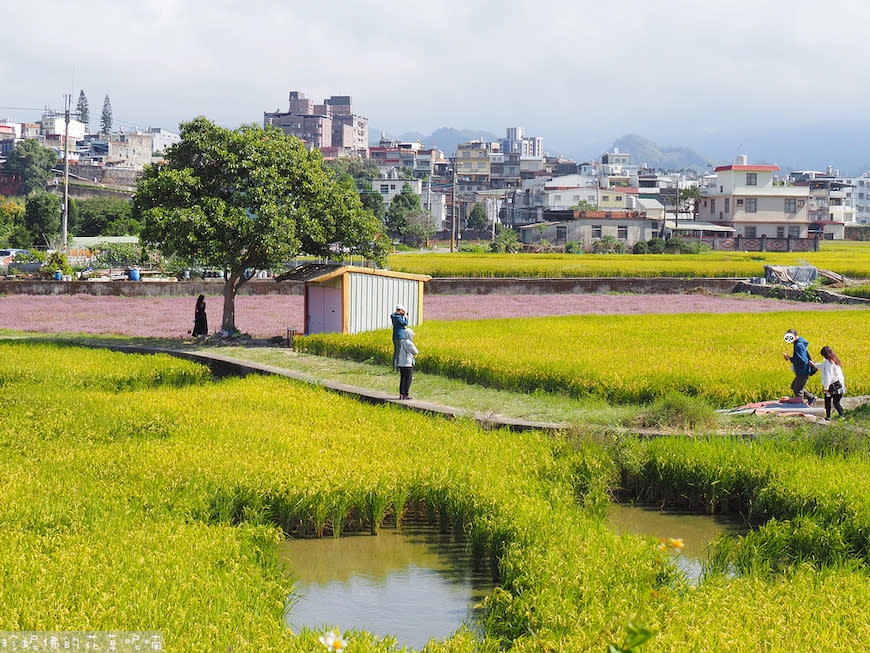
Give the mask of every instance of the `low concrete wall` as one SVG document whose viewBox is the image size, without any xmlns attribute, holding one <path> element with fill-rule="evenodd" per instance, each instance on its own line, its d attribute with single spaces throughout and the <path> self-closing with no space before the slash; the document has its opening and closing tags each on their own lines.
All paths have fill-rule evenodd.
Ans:
<svg viewBox="0 0 870 653">
<path fill-rule="evenodd" d="M 134 281 L 125 280 L 104 282 L 88 281 L 0 280 L 0 294 L 55 295 L 65 295 L 86 294 L 100 296 L 122 296 L 141 297 L 164 296 L 195 296 L 202 294 L 210 296 L 221 295 L 223 291 L 223 280 L 196 280 L 172 282 Z M 252 280 L 242 285 L 238 295 L 303 295 L 303 286 L 302 282 L 284 282 L 278 283 L 273 280 Z"/>
<path fill-rule="evenodd" d="M 719 294 L 730 294 L 741 279 L 704 278 L 686 279 L 661 277 L 651 278 L 549 278 L 545 279 L 501 278 L 486 279 L 476 278 L 434 278 L 424 286 L 427 294 L 456 295 L 473 294 L 508 294 L 512 295 L 535 294 L 585 294 L 606 293 L 671 294 L 681 293 L 700 288 Z"/>
<path fill-rule="evenodd" d="M 744 282 L 739 282 L 733 292 L 744 292 L 748 294 L 766 297 L 773 297 L 803 302 L 802 289 L 784 287 L 779 285 L 755 284 Z M 870 299 L 854 297 L 815 287 L 815 291 L 822 303 L 831 303 L 865 305 L 870 306 Z"/>
<path fill-rule="evenodd" d="M 435 278 L 425 285 L 426 294 L 451 295 L 470 295 L 504 294 L 513 295 L 544 294 L 634 293 L 639 294 L 670 294 L 681 293 L 701 288 L 717 294 L 730 294 L 741 280 L 731 279 L 622 278 L 562 278 L 540 279 L 500 278 L 487 279 L 475 278 Z M 223 281 L 210 279 L 171 282 L 135 281 L 118 281 L 104 282 L 74 281 L 66 282 L 34 280 L 0 280 L 0 294 L 57 295 L 89 294 L 103 296 L 194 296 L 201 294 L 212 296 L 222 294 Z M 241 286 L 240 295 L 303 295 L 304 284 L 300 282 L 265 280 L 254 279 Z"/>
</svg>

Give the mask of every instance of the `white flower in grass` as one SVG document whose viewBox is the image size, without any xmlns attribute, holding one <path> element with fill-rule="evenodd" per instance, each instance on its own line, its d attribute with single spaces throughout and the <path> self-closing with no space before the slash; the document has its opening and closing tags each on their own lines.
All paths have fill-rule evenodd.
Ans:
<svg viewBox="0 0 870 653">
<path fill-rule="evenodd" d="M 330 631 L 319 637 L 319 641 L 330 651 L 342 652 L 347 646 L 347 640 L 343 639 L 338 631 Z"/>
</svg>

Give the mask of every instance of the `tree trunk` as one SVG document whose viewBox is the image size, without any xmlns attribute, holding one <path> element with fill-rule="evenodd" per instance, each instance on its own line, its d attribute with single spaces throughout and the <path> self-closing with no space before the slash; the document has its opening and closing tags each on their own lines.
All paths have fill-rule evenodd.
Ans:
<svg viewBox="0 0 870 653">
<path fill-rule="evenodd" d="M 235 321 L 234 302 L 237 291 L 246 280 L 243 270 L 233 270 L 225 279 L 223 294 L 224 299 L 222 321 L 222 330 L 231 333 L 235 331 Z"/>
</svg>

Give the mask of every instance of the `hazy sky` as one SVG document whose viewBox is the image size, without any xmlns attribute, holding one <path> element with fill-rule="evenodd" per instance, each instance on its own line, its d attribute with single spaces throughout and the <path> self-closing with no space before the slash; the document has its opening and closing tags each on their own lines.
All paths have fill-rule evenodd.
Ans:
<svg viewBox="0 0 870 653">
<path fill-rule="evenodd" d="M 683 144 L 693 134 L 745 126 L 755 129 L 832 121 L 865 120 L 870 102 L 870 3 L 858 0 L 823 3 L 813 0 L 771 1 L 625 0 L 610 2 L 547 0 L 312 1 L 144 0 L 45 0 L 31 7 L 5 0 L 5 25 L 0 43 L 0 117 L 36 121 L 43 107 L 62 108 L 63 94 L 72 92 L 74 105 L 82 88 L 89 99 L 92 126 L 97 127 L 105 95 L 110 95 L 116 128 L 160 126 L 176 130 L 178 123 L 201 114 L 231 128 L 246 122 L 262 123 L 263 111 L 286 110 L 288 91 L 298 89 L 317 102 L 331 95 L 352 95 L 354 111 L 369 118 L 370 127 L 397 135 L 411 130 L 427 134 L 442 126 L 481 129 L 503 135 L 505 126 L 524 126 L 528 135 L 544 136 L 547 151 L 569 151 L 581 145 L 635 132 L 664 143 Z"/>
</svg>

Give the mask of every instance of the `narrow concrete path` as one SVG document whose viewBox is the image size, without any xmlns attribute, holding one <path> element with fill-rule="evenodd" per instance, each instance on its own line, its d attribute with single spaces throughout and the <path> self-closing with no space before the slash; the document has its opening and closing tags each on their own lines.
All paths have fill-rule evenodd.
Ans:
<svg viewBox="0 0 870 653">
<path fill-rule="evenodd" d="M 565 430 L 570 425 L 554 422 L 545 422 L 524 420 L 504 415 L 465 410 L 429 401 L 418 399 L 401 400 L 394 394 L 314 377 L 305 373 L 250 361 L 245 361 L 216 353 L 152 346 L 103 344 L 88 345 L 125 353 L 156 354 L 160 353 L 204 364 L 218 377 L 229 376 L 245 376 L 249 374 L 259 374 L 281 376 L 319 386 L 330 391 L 349 396 L 373 404 L 391 404 L 401 408 L 440 416 L 450 419 L 464 418 L 471 419 L 488 428 L 506 427 L 515 431 L 535 430 L 558 431 Z"/>
</svg>

